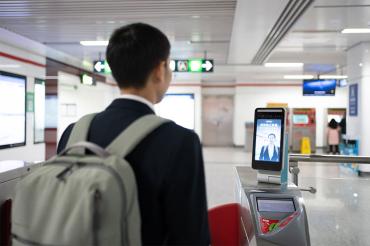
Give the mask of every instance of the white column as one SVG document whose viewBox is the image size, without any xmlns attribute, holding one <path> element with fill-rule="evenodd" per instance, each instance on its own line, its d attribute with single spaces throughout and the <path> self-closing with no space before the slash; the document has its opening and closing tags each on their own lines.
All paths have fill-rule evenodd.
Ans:
<svg viewBox="0 0 370 246">
<path fill-rule="evenodd" d="M 349 116 L 349 107 L 347 114 L 347 134 L 350 139 L 359 139 L 359 154 L 361 155 L 370 156 L 370 42 L 366 43 L 361 43 L 347 51 L 347 71 L 349 78 L 348 77 L 349 84 L 358 84 L 358 116 Z M 370 172 L 370 165 L 360 165 L 360 170 Z"/>
</svg>

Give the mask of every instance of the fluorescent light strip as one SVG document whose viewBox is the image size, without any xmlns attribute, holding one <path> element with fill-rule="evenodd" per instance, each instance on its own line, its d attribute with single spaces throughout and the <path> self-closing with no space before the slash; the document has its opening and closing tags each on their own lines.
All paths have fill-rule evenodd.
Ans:
<svg viewBox="0 0 370 246">
<path fill-rule="evenodd" d="M 289 68 L 292 67 L 303 67 L 304 64 L 302 63 L 265 63 L 264 66 L 267 67 L 278 67 L 282 68 L 289 67 Z"/>
<path fill-rule="evenodd" d="M 285 74 L 284 79 L 312 79 L 315 77 L 312 75 L 286 75 Z"/>
<path fill-rule="evenodd" d="M 340 32 L 343 34 L 359 34 L 370 33 L 370 28 L 346 28 L 348 29 L 344 29 Z"/>
<path fill-rule="evenodd" d="M 349 77 L 346 75 L 320 75 L 319 78 L 322 79 L 346 79 Z"/>
<path fill-rule="evenodd" d="M 80 44 L 84 46 L 107 46 L 109 41 L 80 41 Z"/>
<path fill-rule="evenodd" d="M 0 64 L 0 68 L 17 68 L 22 67 L 20 65 L 16 64 Z"/>
</svg>

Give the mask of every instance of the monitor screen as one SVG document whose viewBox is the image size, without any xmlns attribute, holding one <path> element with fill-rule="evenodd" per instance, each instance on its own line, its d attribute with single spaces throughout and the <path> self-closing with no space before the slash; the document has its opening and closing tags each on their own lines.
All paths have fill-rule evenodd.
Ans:
<svg viewBox="0 0 370 246">
<path fill-rule="evenodd" d="M 286 199 L 282 199 L 262 198 L 257 198 L 257 203 L 258 211 L 263 212 L 293 212 L 295 211 L 295 207 L 293 199 L 288 198 Z"/>
<path fill-rule="evenodd" d="M 314 95 L 321 96 L 331 96 L 335 95 L 336 85 L 336 80 L 304 80 L 303 83 L 303 95 L 308 96 Z"/>
<path fill-rule="evenodd" d="M 45 81 L 39 79 L 35 79 L 34 94 L 34 143 L 40 143 L 44 142 L 45 119 Z"/>
<path fill-rule="evenodd" d="M 160 103 L 156 104 L 155 107 L 156 114 L 164 118 L 170 119 L 179 125 L 189 129 L 194 130 L 195 124 L 195 105 L 194 94 L 166 94 Z"/>
<path fill-rule="evenodd" d="M 308 124 L 309 122 L 309 118 L 307 114 L 294 114 L 293 117 L 293 124 Z"/>
<path fill-rule="evenodd" d="M 274 162 L 279 163 L 280 161 L 281 136 L 282 120 L 280 119 L 257 119 L 256 122 L 255 149 L 254 154 L 255 152 L 255 157 L 254 157 L 256 161 L 261 161 Z"/>
<path fill-rule="evenodd" d="M 45 98 L 45 128 L 57 128 L 58 126 L 58 97 L 55 95 L 47 95 Z"/>
<path fill-rule="evenodd" d="M 26 137 L 26 111 L 25 107 L 26 89 L 26 77 L 21 76 L 3 72 L 0 72 L 0 148 L 5 148 L 18 146 L 25 145 Z"/>
</svg>

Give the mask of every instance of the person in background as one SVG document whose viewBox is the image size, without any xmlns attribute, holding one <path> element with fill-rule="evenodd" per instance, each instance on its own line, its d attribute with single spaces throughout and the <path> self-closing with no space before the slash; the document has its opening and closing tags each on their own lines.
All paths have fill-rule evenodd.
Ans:
<svg viewBox="0 0 370 246">
<path fill-rule="evenodd" d="M 339 128 L 338 124 L 335 119 L 331 119 L 331 120 L 328 125 L 328 137 L 329 153 L 335 154 L 339 154 L 339 145 L 340 139 L 339 132 Z"/>
</svg>

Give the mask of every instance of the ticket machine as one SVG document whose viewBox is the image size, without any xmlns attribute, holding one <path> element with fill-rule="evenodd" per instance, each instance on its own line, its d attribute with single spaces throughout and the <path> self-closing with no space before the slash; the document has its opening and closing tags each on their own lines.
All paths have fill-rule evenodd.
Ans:
<svg viewBox="0 0 370 246">
<path fill-rule="evenodd" d="M 308 137 L 310 139 L 311 151 L 315 152 L 316 148 L 316 110 L 313 108 L 294 108 L 292 114 L 292 150 L 295 152 L 300 152 L 301 148 L 301 142 L 304 137 Z"/>
<path fill-rule="evenodd" d="M 288 172 L 288 150 L 283 146 L 288 146 L 285 131 L 285 114 L 284 110 L 257 109 L 255 115 L 254 154 L 252 158 L 252 168 L 245 166 L 236 168 L 238 179 L 237 194 L 237 198 L 241 205 L 241 222 L 247 236 L 249 245 L 265 246 L 280 245 L 292 246 L 290 245 L 310 246 L 310 241 L 308 223 L 304 202 L 300 189 L 286 179 Z M 270 154 L 266 153 L 260 154 L 263 149 L 264 144 L 258 144 L 258 138 L 262 139 L 266 133 L 268 138 L 272 131 L 279 140 L 279 143 L 274 144 L 278 146 L 279 154 L 274 154 L 270 149 Z M 266 155 L 275 156 L 268 159 Z M 247 228 L 253 228 L 252 233 Z"/>
</svg>

